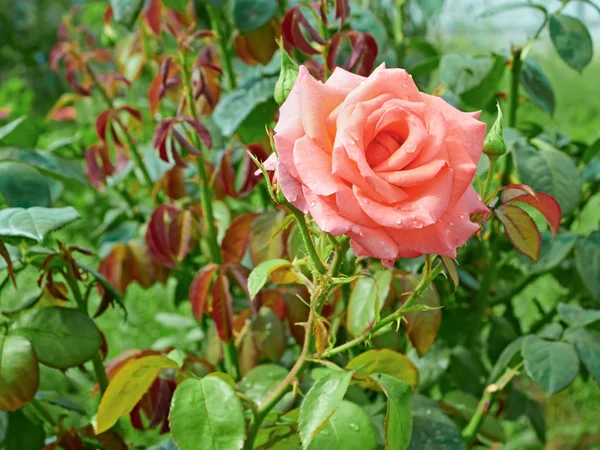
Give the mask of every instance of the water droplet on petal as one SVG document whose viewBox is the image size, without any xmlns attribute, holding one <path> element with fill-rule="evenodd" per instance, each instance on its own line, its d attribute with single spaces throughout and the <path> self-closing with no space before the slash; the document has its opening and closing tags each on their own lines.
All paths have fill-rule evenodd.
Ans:
<svg viewBox="0 0 600 450">
<path fill-rule="evenodd" d="M 366 85 L 366 81 L 363 81 L 359 84 L 362 86 Z"/>
<path fill-rule="evenodd" d="M 369 203 L 368 199 L 364 198 L 361 199 L 362 203 L 366 204 Z"/>
<path fill-rule="evenodd" d="M 360 233 L 360 227 L 358 225 L 354 225 L 351 227 L 351 231 L 355 233 Z"/>
<path fill-rule="evenodd" d="M 395 223 L 398 225 L 402 224 L 402 221 L 399 219 L 397 219 Z M 397 209 L 396 207 L 395 209 Z"/>
<path fill-rule="evenodd" d="M 482 198 L 480 194 L 477 194 L 477 197 L 479 201 L 482 201 Z"/>
<path fill-rule="evenodd" d="M 449 224 L 450 226 L 454 226 L 454 222 L 452 220 Z"/>
<path fill-rule="evenodd" d="M 312 201 L 310 204 L 311 207 L 315 207 L 316 205 L 316 201 Z"/>
<path fill-rule="evenodd" d="M 422 223 L 418 221 L 414 221 L 413 224 L 415 228 L 419 229 L 423 227 L 423 223 Z"/>
<path fill-rule="evenodd" d="M 467 219 L 466 218 L 466 214 L 462 213 L 464 214 L 460 214 L 459 217 L 461 220 Z"/>
</svg>

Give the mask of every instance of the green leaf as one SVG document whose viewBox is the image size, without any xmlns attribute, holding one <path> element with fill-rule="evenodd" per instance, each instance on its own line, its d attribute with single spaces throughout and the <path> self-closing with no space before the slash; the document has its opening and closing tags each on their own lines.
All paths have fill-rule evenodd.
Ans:
<svg viewBox="0 0 600 450">
<path fill-rule="evenodd" d="M 222 96 L 214 111 L 213 116 L 215 122 L 221 130 L 224 136 L 231 137 L 258 106 L 272 100 L 275 87 L 278 77 L 259 78 L 255 77 L 246 82 L 237 89 Z"/>
<path fill-rule="evenodd" d="M 235 0 L 233 11 L 233 18 L 235 23 L 241 34 L 246 34 L 260 27 L 268 22 L 275 15 L 277 8 L 277 0 Z"/>
<path fill-rule="evenodd" d="M 144 4 L 144 0 L 109 0 L 113 11 L 113 16 L 115 21 L 123 24 L 128 27 L 132 27 L 140 12 Z"/>
<path fill-rule="evenodd" d="M 547 12 L 546 8 L 540 5 L 535 4 L 527 2 L 512 2 L 492 7 L 486 10 L 480 14 L 480 17 L 487 17 L 507 11 L 520 8 L 530 8 L 537 9 L 546 14 Z"/>
<path fill-rule="evenodd" d="M 12 412 L 8 413 L 8 424 L 6 432 L 6 437 L 4 443 L 4 450 L 40 450 L 44 448 L 45 442 L 45 435 L 43 423 L 33 415 L 27 414 L 22 410 Z"/>
<path fill-rule="evenodd" d="M 248 290 L 252 300 L 264 286 L 266 284 L 271 273 L 277 270 L 292 265 L 289 261 L 282 259 L 275 259 L 273 260 L 265 261 L 253 269 L 248 278 Z"/>
<path fill-rule="evenodd" d="M 465 424 L 469 422 L 475 413 L 479 399 L 474 396 L 461 391 L 451 391 L 444 395 L 441 403 L 445 410 L 449 411 L 461 419 Z M 486 415 L 480 428 L 479 433 L 484 436 L 495 441 L 503 442 L 505 439 L 501 421 L 492 415 Z"/>
<path fill-rule="evenodd" d="M 465 448 L 460 431 L 452 420 L 441 410 L 436 402 L 421 395 L 415 394 L 412 400 L 413 422 L 412 437 L 408 450 L 465 450 Z"/>
<path fill-rule="evenodd" d="M 162 0 L 163 4 L 169 8 L 182 12 L 185 12 L 187 4 L 188 4 L 188 0 Z"/>
<path fill-rule="evenodd" d="M 540 256 L 537 263 L 528 262 L 526 266 L 527 273 L 537 273 L 546 272 L 559 266 L 562 261 L 567 257 L 574 247 L 577 241 L 577 235 L 570 233 L 561 231 L 558 235 L 553 238 L 550 232 L 545 232 L 541 233 L 542 241 Z"/>
<path fill-rule="evenodd" d="M 330 418 L 316 436 L 314 440 L 308 448 L 311 450 L 334 449 L 353 450 L 376 450 L 378 446 L 374 427 L 368 415 L 361 407 L 354 403 L 343 400 Z"/>
<path fill-rule="evenodd" d="M 37 359 L 31 342 L 25 338 L 20 336 L 8 336 L 4 335 L 0 337 L 0 411 L 10 411 L 18 409 L 24 404 L 29 402 L 34 397 L 39 385 L 39 371 Z"/>
<path fill-rule="evenodd" d="M 284 325 L 270 307 L 262 306 L 251 323 L 250 328 L 252 332 L 254 344 L 257 351 L 263 356 L 273 361 L 279 361 L 285 350 L 286 346 L 286 337 Z"/>
<path fill-rule="evenodd" d="M 189 379 L 180 384 L 175 392 L 171 406 L 169 418 L 171 427 L 171 434 L 179 450 L 197 450 L 200 444 L 203 450 L 238 450 L 242 448 L 245 436 L 245 425 L 242 406 L 234 390 L 224 381 L 215 377 L 206 377 L 201 380 Z"/>
<path fill-rule="evenodd" d="M 547 341 L 536 336 L 528 336 L 524 339 L 522 350 L 525 364 L 525 368 L 528 374 L 544 391 L 547 395 L 551 396 L 565 388 L 572 383 L 578 372 L 579 366 L 579 362 L 573 345 L 565 342 Z"/>
<path fill-rule="evenodd" d="M 20 335 L 30 339 L 38 359 L 42 364 L 61 369 L 77 366 L 87 361 L 97 354 L 101 344 L 100 333 L 93 320 L 78 310 L 64 307 L 53 306 L 35 309 L 28 312 L 17 320 L 9 332 L 13 335 Z"/>
<path fill-rule="evenodd" d="M 588 65 L 593 56 L 593 44 L 591 36 L 585 24 L 578 19 L 562 14 L 550 16 L 549 27 L 550 35 L 553 43 L 561 58 L 570 66 L 579 72 Z"/>
<path fill-rule="evenodd" d="M 444 0 L 417 0 L 417 4 L 425 16 L 430 19 L 435 17 L 439 15 L 443 9 L 444 4 Z"/>
<path fill-rule="evenodd" d="M 389 349 L 383 349 L 379 350 L 370 350 L 356 356 L 347 364 L 346 369 L 354 371 L 354 378 L 362 379 L 370 376 L 374 373 L 379 373 L 391 375 L 409 384 L 413 390 L 417 388 L 419 380 L 419 374 L 413 362 L 405 355 Z"/>
<path fill-rule="evenodd" d="M 577 242 L 575 254 L 575 260 L 578 271 L 592 297 L 596 299 L 600 298 L 600 277 L 597 275 L 600 274 L 600 231 L 594 231 L 588 238 L 581 239 Z"/>
<path fill-rule="evenodd" d="M 384 374 L 376 374 L 371 378 L 378 382 L 388 399 L 386 416 L 384 424 L 385 432 L 385 447 L 389 449 L 405 450 L 408 449 L 411 439 L 413 423 L 413 419 L 411 405 L 412 390 L 409 384 L 390 375 Z"/>
<path fill-rule="evenodd" d="M 178 369 L 177 363 L 166 356 L 151 355 L 128 361 L 116 374 L 111 380 L 98 408 L 96 419 L 96 434 L 99 434 L 111 428 L 119 418 L 129 413 L 148 390 L 161 371 L 167 368 Z"/>
<path fill-rule="evenodd" d="M 346 321 L 346 327 L 349 333 L 355 336 L 360 334 L 374 323 L 380 312 L 388 295 L 393 274 L 389 271 L 380 271 L 372 277 L 366 276 L 359 278 L 355 285 L 349 300 Z"/>
<path fill-rule="evenodd" d="M 238 391 L 243 393 L 251 399 L 259 406 L 280 383 L 284 380 L 288 373 L 287 369 L 281 366 L 274 364 L 263 364 L 254 368 L 247 373 L 238 384 Z"/>
<path fill-rule="evenodd" d="M 0 161 L 11 161 L 24 163 L 36 169 L 43 174 L 59 180 L 73 180 L 85 185 L 89 185 L 88 180 L 83 170 L 83 166 L 78 162 L 56 156 L 50 153 L 46 153 L 14 147 L 0 148 Z"/>
<path fill-rule="evenodd" d="M 583 173 L 583 180 L 589 182 L 600 181 L 600 154 L 594 157 L 587 165 Z"/>
<path fill-rule="evenodd" d="M 539 65 L 530 56 L 524 60 L 520 77 L 520 81 L 528 95 L 535 104 L 553 116 L 555 109 L 555 95 L 549 80 L 544 73 Z"/>
<path fill-rule="evenodd" d="M 582 181 L 576 166 L 572 159 L 565 154 L 549 146 L 537 151 L 523 139 L 518 139 L 513 144 L 513 152 L 517 168 L 522 182 L 537 192 L 542 192 L 553 196 L 558 201 L 565 216 L 575 208 L 579 202 L 581 195 Z"/>
<path fill-rule="evenodd" d="M 13 131 L 24 121 L 26 117 L 22 116 L 6 124 L 1 127 L 0 128 L 0 141 L 10 134 Z"/>
<path fill-rule="evenodd" d="M 563 328 L 560 324 L 556 323 L 550 323 L 543 328 L 537 335 L 541 338 L 549 340 L 559 340 L 563 333 Z"/>
<path fill-rule="evenodd" d="M 42 243 L 46 236 L 52 232 L 57 230 L 80 218 L 79 214 L 73 207 L 57 208 L 52 208 L 32 207 L 27 209 L 21 208 L 11 208 L 0 210 L 0 239 L 8 243 L 12 243 L 17 244 L 24 240 L 29 243 Z"/>
<path fill-rule="evenodd" d="M 8 161 L 0 161 L 0 193 L 4 198 L 7 204 L 12 207 L 22 207 L 26 208 L 36 206 L 41 206 L 45 207 L 50 206 L 53 201 L 60 193 L 62 189 L 61 184 L 42 175 L 36 170 L 25 164 Z"/>
<path fill-rule="evenodd" d="M 586 326 L 600 320 L 600 310 L 593 310 L 585 309 L 577 305 L 570 305 L 563 303 L 558 303 L 557 310 L 559 315 L 563 321 L 574 327 Z"/>
<path fill-rule="evenodd" d="M 569 328 L 566 331 L 563 339 L 574 344 L 577 354 L 588 370 L 595 379 L 598 384 L 600 384 L 600 331 L 580 327 L 576 328 Z"/>
<path fill-rule="evenodd" d="M 445 55 L 441 60 L 439 69 L 440 77 L 440 81 L 450 89 L 454 93 L 459 95 L 464 102 L 471 106 L 481 106 L 486 105 L 498 90 L 498 84 L 502 78 L 505 68 L 505 61 L 503 57 L 494 54 L 490 56 L 473 57 L 458 55 Z"/>
<path fill-rule="evenodd" d="M 277 103 L 280 105 L 286 100 L 294 85 L 299 72 L 299 68 L 297 64 L 289 55 L 283 47 L 282 41 L 280 41 L 281 71 L 275 87 L 274 97 Z"/>
<path fill-rule="evenodd" d="M 299 427 L 299 431 L 303 448 L 307 448 L 315 438 L 317 434 L 323 427 L 338 407 L 342 401 L 352 378 L 352 372 L 337 370 L 331 370 L 328 374 L 317 380 L 308 392 L 300 408 Z"/>
<path fill-rule="evenodd" d="M 519 361 L 521 358 L 516 358 L 517 355 L 521 350 L 524 337 L 519 337 L 508 345 L 507 345 L 498 358 L 491 371 L 488 380 L 488 384 L 495 383 L 502 375 L 507 367 L 510 365 L 516 364 L 515 360 Z"/>
</svg>

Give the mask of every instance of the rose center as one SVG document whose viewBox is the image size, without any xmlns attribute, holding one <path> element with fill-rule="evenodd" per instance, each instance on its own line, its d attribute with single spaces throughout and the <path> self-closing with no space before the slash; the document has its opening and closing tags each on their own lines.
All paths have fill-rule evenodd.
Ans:
<svg viewBox="0 0 600 450">
<path fill-rule="evenodd" d="M 373 168 L 389 158 L 393 154 L 398 151 L 398 150 L 404 142 L 405 138 L 396 132 L 388 131 L 380 131 L 366 148 L 365 154 L 368 164 Z"/>
</svg>

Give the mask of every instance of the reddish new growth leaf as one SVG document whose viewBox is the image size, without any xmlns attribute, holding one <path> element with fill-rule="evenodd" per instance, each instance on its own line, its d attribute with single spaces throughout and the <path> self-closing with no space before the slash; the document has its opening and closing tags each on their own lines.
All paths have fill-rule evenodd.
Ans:
<svg viewBox="0 0 600 450">
<path fill-rule="evenodd" d="M 350 7 L 349 0 L 335 0 L 335 15 L 336 19 L 341 19 L 342 27 L 350 14 Z"/>
<path fill-rule="evenodd" d="M 251 226 L 253 221 L 259 214 L 246 214 L 235 218 L 229 227 L 221 244 L 221 249 L 224 261 L 228 263 L 239 263 L 241 260 L 246 250 Z"/>
<path fill-rule="evenodd" d="M 192 144 L 186 137 L 187 136 L 186 127 L 192 132 L 197 135 L 206 148 L 211 148 L 212 144 L 212 140 L 207 128 L 197 120 L 188 116 L 183 116 L 176 118 L 171 118 L 165 119 L 158 124 L 153 139 L 153 146 L 159 153 L 159 157 L 166 162 L 170 162 L 169 151 L 177 166 L 186 168 L 186 164 L 178 150 L 176 143 L 181 148 L 185 149 L 189 154 L 196 156 L 202 156 L 201 151 Z"/>
<path fill-rule="evenodd" d="M 158 263 L 168 268 L 176 269 L 179 263 L 184 260 L 191 248 L 194 223 L 194 218 L 191 210 L 182 210 L 172 205 L 163 204 L 154 211 L 149 222 L 146 234 L 146 242 L 151 253 Z"/>
<path fill-rule="evenodd" d="M 168 414 L 176 384 L 174 380 L 167 380 L 157 377 L 152 384 L 149 390 L 144 394 L 140 400 L 134 407 L 130 413 L 131 422 L 134 428 L 143 431 L 155 428 L 161 425 L 160 434 L 169 432 Z M 147 426 L 144 426 L 142 419 L 142 412 L 150 422 Z"/>
<path fill-rule="evenodd" d="M 322 50 L 309 42 L 308 37 L 317 44 L 323 46 L 327 43 L 319 34 L 306 18 L 301 9 L 300 4 L 290 9 L 284 16 L 281 23 L 281 34 L 287 51 L 295 48 L 307 55 L 317 55 L 322 53 Z"/>
<path fill-rule="evenodd" d="M 530 205 L 539 211 L 544 217 L 548 223 L 551 229 L 553 237 L 556 235 L 559 229 L 562 216 L 561 208 L 559 204 L 553 196 L 539 192 L 535 192 L 529 187 L 525 185 L 510 185 L 504 188 L 501 198 L 503 204 L 522 203 Z"/>
<path fill-rule="evenodd" d="M 236 170 L 231 157 L 231 151 L 226 151 L 221 160 L 219 176 L 227 196 L 234 198 L 241 198 L 249 194 L 262 178 L 262 175 L 256 173 L 256 166 L 246 151 L 241 158 L 241 167 Z M 261 162 L 267 160 L 267 155 L 261 144 L 251 144 L 246 147 L 247 151 L 251 153 Z M 243 175 L 241 187 L 236 188 L 236 172 L 240 169 Z"/>
<path fill-rule="evenodd" d="M 143 13 L 143 17 L 146 23 L 155 35 L 161 35 L 161 24 L 162 8 L 162 4 L 161 0 L 150 0 L 146 9 Z"/>
<path fill-rule="evenodd" d="M 114 175 L 117 171 L 121 170 L 128 164 L 128 158 L 126 149 L 122 147 L 116 147 L 116 165 L 112 163 L 110 148 L 107 143 L 97 143 L 89 147 L 85 153 L 85 171 L 91 185 L 100 191 L 103 191 L 107 177 Z"/>
<path fill-rule="evenodd" d="M 363 33 L 353 30 L 347 30 L 335 34 L 332 38 L 330 48 L 327 57 L 327 66 L 332 72 L 337 65 L 337 57 L 340 46 L 344 40 L 348 42 L 351 49 L 351 53 L 349 58 L 342 66 L 345 70 L 352 71 L 359 75 L 366 76 L 370 75 L 373 70 L 374 63 L 378 53 L 378 49 L 377 44 L 373 36 L 367 33 Z"/>
<path fill-rule="evenodd" d="M 278 18 L 274 18 L 259 28 L 245 35 L 238 34 L 235 38 L 234 43 L 234 48 L 239 57 L 248 65 L 254 65 L 261 64 L 265 65 L 270 61 L 278 46 L 276 41 L 280 36 L 280 26 Z"/>
<path fill-rule="evenodd" d="M 495 214 L 504 226 L 507 235 L 516 249 L 536 262 L 538 261 L 541 249 L 542 242 L 540 233 L 535 223 L 526 211 L 519 207 L 511 204 L 505 204 L 495 209 Z"/>
<path fill-rule="evenodd" d="M 227 279 L 224 275 L 219 275 L 213 284 L 212 289 L 212 316 L 220 339 L 225 342 L 229 342 L 233 336 L 233 325 L 232 300 L 229 288 L 229 283 Z"/>
<path fill-rule="evenodd" d="M 219 268 L 219 266 L 215 264 L 209 264 L 198 271 L 190 286 L 189 297 L 191 303 L 192 311 L 195 317 L 200 321 L 202 320 L 202 315 L 210 311 L 209 293 L 213 276 Z"/>
</svg>

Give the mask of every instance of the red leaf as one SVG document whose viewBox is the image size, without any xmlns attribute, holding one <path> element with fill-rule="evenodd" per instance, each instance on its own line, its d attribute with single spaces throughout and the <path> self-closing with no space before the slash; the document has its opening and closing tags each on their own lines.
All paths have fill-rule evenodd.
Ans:
<svg viewBox="0 0 600 450">
<path fill-rule="evenodd" d="M 112 109 L 107 109 L 98 115 L 96 119 L 95 125 L 96 131 L 98 136 L 101 141 L 106 142 L 106 132 L 109 121 L 113 111 Z"/>
<path fill-rule="evenodd" d="M 125 105 L 126 106 L 121 106 L 118 111 L 124 111 L 126 112 L 135 119 L 139 122 L 143 121 L 142 113 L 137 109 L 131 106 Z"/>
<path fill-rule="evenodd" d="M 153 402 L 153 412 L 151 420 L 148 426 L 149 430 L 157 426 L 167 418 L 174 390 L 168 381 L 158 378 L 158 390 L 156 398 Z"/>
<path fill-rule="evenodd" d="M 105 25 L 109 25 L 111 21 L 113 16 L 113 12 L 112 7 L 111 5 L 108 5 L 105 10 L 103 16 L 103 21 Z"/>
<path fill-rule="evenodd" d="M 161 97 L 160 92 L 162 84 L 162 78 L 159 73 L 153 80 L 148 90 L 149 107 L 150 111 L 150 116 L 152 119 L 155 115 L 159 105 Z"/>
<path fill-rule="evenodd" d="M 335 0 L 335 17 L 341 20 L 342 26 L 350 13 L 350 9 L 349 0 Z"/>
<path fill-rule="evenodd" d="M 560 227 L 560 225 L 562 214 L 560 205 L 554 197 L 550 195 L 538 192 L 536 197 L 526 194 L 510 198 L 507 202 L 518 202 L 527 204 L 537 209 L 546 219 L 552 231 L 553 238 L 556 235 Z M 507 201 L 502 200 L 506 203 Z"/>
<path fill-rule="evenodd" d="M 538 261 L 541 249 L 541 236 L 535 223 L 531 217 L 521 208 L 515 205 L 505 204 L 496 209 L 495 213 L 505 228 L 506 233 L 515 248 L 520 252 L 534 261 Z"/>
<path fill-rule="evenodd" d="M 213 284 L 212 289 L 212 316 L 220 339 L 225 342 L 229 342 L 233 336 L 233 326 L 232 303 L 231 295 L 229 291 L 229 283 L 227 279 L 224 275 L 219 275 Z"/>
<path fill-rule="evenodd" d="M 160 35 L 161 31 L 161 21 L 162 5 L 161 0 L 150 0 L 149 4 L 144 14 L 147 23 L 150 28 L 155 35 Z"/>
<path fill-rule="evenodd" d="M 503 191 L 501 197 L 502 204 L 509 201 L 513 198 L 524 194 L 528 194 L 534 197 L 537 195 L 533 190 L 533 189 L 526 185 L 522 184 L 512 184 L 499 188 Z"/>
<path fill-rule="evenodd" d="M 247 297 L 250 302 L 250 306 L 254 314 L 256 311 L 255 303 L 252 300 L 249 292 L 247 282 L 250 270 L 244 266 L 240 264 L 228 264 L 224 267 L 226 267 L 227 272 L 232 280 L 243 290 Z"/>
<path fill-rule="evenodd" d="M 283 296 L 279 290 L 273 289 L 267 289 L 262 291 L 257 294 L 256 303 L 256 309 L 259 309 L 264 306 L 269 308 L 273 311 L 280 321 L 284 321 L 286 314 L 286 305 Z"/>
<path fill-rule="evenodd" d="M 7 249 L 5 245 L 1 240 L 0 243 L 0 255 L 5 261 L 7 265 L 9 276 L 15 288 L 17 287 L 16 282 L 15 274 L 14 273 L 14 269 L 10 256 Z"/>
<path fill-rule="evenodd" d="M 197 156 L 201 156 L 202 154 L 199 149 L 195 147 L 188 141 L 174 128 L 171 131 L 173 136 L 181 146 L 187 150 L 190 154 Z"/>
<path fill-rule="evenodd" d="M 212 277 L 219 268 L 219 265 L 215 264 L 209 264 L 198 271 L 190 286 L 189 296 L 191 304 L 192 311 L 195 317 L 200 321 L 202 318 L 203 313 L 207 313 L 209 310 L 209 299 L 208 294 L 211 284 Z"/>
<path fill-rule="evenodd" d="M 230 263 L 239 263 L 244 255 L 248 241 L 251 224 L 258 214 L 247 214 L 238 217 L 234 220 L 233 220 L 226 233 L 221 244 L 222 255 L 225 262 Z"/>
<path fill-rule="evenodd" d="M 190 249 L 193 220 L 192 214 L 189 210 L 185 210 L 178 213 L 170 224 L 169 229 L 168 242 L 171 255 L 179 262 L 183 261 L 187 255 Z"/>
<path fill-rule="evenodd" d="M 204 125 L 197 120 L 193 118 L 185 115 L 182 119 L 192 127 L 198 136 L 202 141 L 208 150 L 212 147 L 212 139 L 208 130 Z"/>
<path fill-rule="evenodd" d="M 173 208 L 166 205 L 160 205 L 153 213 L 148 224 L 146 235 L 146 242 L 151 253 L 160 264 L 169 268 L 176 269 L 177 267 L 172 258 L 170 253 L 169 242 L 169 238 L 165 221 L 165 215 L 167 214 L 171 215 L 175 212 Z"/>
</svg>

